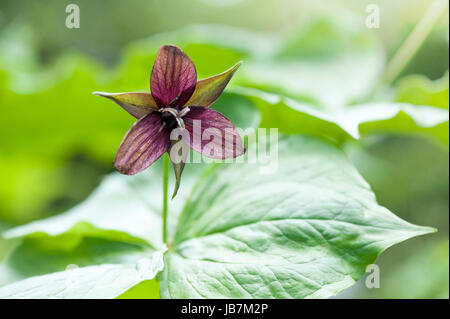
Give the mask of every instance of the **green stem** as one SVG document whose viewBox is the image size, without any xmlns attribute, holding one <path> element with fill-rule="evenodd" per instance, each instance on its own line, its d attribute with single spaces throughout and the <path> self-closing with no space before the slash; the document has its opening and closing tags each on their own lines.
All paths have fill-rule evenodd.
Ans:
<svg viewBox="0 0 450 319">
<path fill-rule="evenodd" d="M 411 59 L 420 47 L 439 19 L 449 6 L 448 0 L 435 0 L 427 10 L 422 18 L 417 24 L 411 33 L 396 53 L 389 63 L 385 72 L 384 81 L 385 84 L 390 84 L 394 81 Z"/>
<path fill-rule="evenodd" d="M 170 162 L 169 157 L 167 153 L 165 153 L 163 157 L 164 161 L 163 174 L 163 209 L 162 213 L 163 219 L 163 242 L 167 244 L 167 227 L 168 205 L 168 188 L 169 168 Z"/>
</svg>

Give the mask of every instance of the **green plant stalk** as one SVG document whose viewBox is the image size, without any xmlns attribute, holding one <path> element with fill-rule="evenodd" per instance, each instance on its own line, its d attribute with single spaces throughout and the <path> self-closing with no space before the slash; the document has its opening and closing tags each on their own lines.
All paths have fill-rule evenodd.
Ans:
<svg viewBox="0 0 450 319">
<path fill-rule="evenodd" d="M 436 23 L 446 10 L 448 8 L 449 4 L 448 0 L 435 0 L 430 6 L 416 26 L 388 64 L 384 77 L 384 84 L 391 84 L 397 77 L 412 58 L 420 47 L 431 31 Z"/>
<path fill-rule="evenodd" d="M 169 167 L 170 163 L 169 156 L 166 152 L 163 157 L 164 166 L 163 167 L 163 209 L 162 213 L 163 221 L 163 242 L 167 244 L 167 227 L 168 205 L 168 185 L 169 171 Z"/>
</svg>

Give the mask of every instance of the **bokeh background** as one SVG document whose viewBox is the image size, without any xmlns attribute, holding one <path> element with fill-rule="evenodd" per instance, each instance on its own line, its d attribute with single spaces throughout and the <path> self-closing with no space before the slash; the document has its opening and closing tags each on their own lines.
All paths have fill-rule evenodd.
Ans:
<svg viewBox="0 0 450 319">
<path fill-rule="evenodd" d="M 316 63 L 316 59 L 361 49 L 372 50 L 379 64 L 370 60 L 360 66 L 383 73 L 384 62 L 389 60 L 432 2 L 427 0 L 370 1 L 244 0 L 148 0 L 74 1 L 50 0 L 43 2 L 27 0 L 2 0 L 0 4 L 0 231 L 17 225 L 63 212 L 85 199 L 105 175 L 113 170 L 111 162 L 122 137 L 134 120 L 117 107 L 90 95 L 95 90 L 116 91 L 147 90 L 156 44 L 167 39 L 176 44 L 181 44 L 197 65 L 202 78 L 223 71 L 251 51 L 262 61 L 276 43 L 284 43 L 290 58 Z M 381 288 L 368 290 L 361 282 L 338 296 L 346 298 L 448 298 L 449 282 L 448 212 L 449 208 L 449 148 L 422 136 L 383 134 L 371 134 L 360 141 L 344 144 L 345 151 L 372 187 L 380 203 L 407 221 L 438 228 L 438 233 L 410 240 L 388 250 L 376 261 L 381 270 Z M 395 94 L 387 87 L 377 95 L 397 95 L 397 100 L 406 101 L 418 91 L 403 83 L 433 80 L 429 85 L 436 93 L 425 104 L 448 108 L 448 19 L 446 12 L 393 86 L 397 88 Z M 289 92 L 284 93 L 322 108 L 336 100 L 327 92 L 326 88 L 317 87 L 311 96 Z M 360 21 L 366 18 L 366 6 L 370 3 L 380 5 L 381 28 L 369 30 Z M 82 26 L 78 29 L 65 28 L 66 6 L 75 2 L 80 8 Z M 17 243 L 0 239 L 0 261 Z M 277 91 L 276 76 L 256 87 Z M 308 83 L 308 74 L 287 74 L 283 81 L 296 81 L 298 76 Z M 343 73 L 332 75 L 343 82 L 350 81 Z M 241 85 L 251 81 L 245 78 L 237 78 Z M 239 42 L 242 47 L 222 46 Z M 320 79 L 321 73 L 313 75 Z"/>
</svg>

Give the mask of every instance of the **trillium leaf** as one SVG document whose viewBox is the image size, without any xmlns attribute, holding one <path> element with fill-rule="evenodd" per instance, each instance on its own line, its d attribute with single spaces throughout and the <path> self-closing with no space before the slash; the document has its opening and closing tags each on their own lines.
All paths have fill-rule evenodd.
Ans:
<svg viewBox="0 0 450 319">
<path fill-rule="evenodd" d="M 107 176 L 96 190 L 83 202 L 64 213 L 51 217 L 12 228 L 2 233 L 3 237 L 7 239 L 48 239 L 45 245 L 56 246 L 63 242 L 57 239 L 63 238 L 68 242 L 76 243 L 87 237 L 127 243 L 149 245 L 152 249 L 162 250 L 166 247 L 162 241 L 162 222 L 161 217 L 162 203 L 161 199 L 162 195 L 161 181 L 162 177 L 162 162 L 157 162 L 149 169 L 137 175 L 131 176 L 125 176 L 118 173 L 113 173 Z M 169 216 L 169 237 L 173 237 L 178 214 L 182 210 L 185 200 L 189 195 L 196 176 L 204 169 L 204 165 L 188 165 L 183 173 L 183 183 L 184 187 L 180 189 L 180 194 L 170 202 L 171 212 Z"/>
<path fill-rule="evenodd" d="M 160 214 L 161 205 L 160 201 L 161 193 L 160 183 L 161 177 L 156 166 L 154 170 L 149 170 L 141 174 L 132 177 L 128 177 L 115 173 L 107 177 L 85 202 L 62 214 L 49 218 L 36 221 L 10 229 L 2 234 L 6 239 L 25 238 L 35 239 L 48 237 L 56 239 L 47 243 L 53 245 L 59 242 L 58 237 L 63 236 L 68 242 L 79 242 L 83 237 L 99 238 L 130 243 L 147 244 L 156 249 L 163 248 L 161 229 L 162 225 Z M 173 205 L 177 206 L 178 201 L 174 200 Z"/>
<path fill-rule="evenodd" d="M 376 204 L 373 193 L 340 151 L 331 145 L 311 137 L 294 136 L 280 140 L 278 170 L 272 173 L 261 171 L 265 164 L 240 164 L 212 166 L 201 176 L 177 222 L 169 218 L 169 237 L 173 245 L 165 254 L 165 271 L 159 275 L 161 297 L 311 297 L 328 297 L 350 286 L 363 274 L 366 265 L 373 262 L 377 255 L 391 245 L 411 237 L 433 231 L 428 228 L 408 224 Z M 71 235 L 69 226 L 80 220 L 90 221 L 99 228 L 98 233 L 89 233 L 84 235 L 102 238 L 102 227 L 144 238 L 148 242 L 160 241 L 161 219 L 154 219 L 155 224 L 146 224 L 145 215 L 135 215 L 141 211 L 150 215 L 159 214 L 161 189 L 155 180 L 160 181 L 159 170 L 151 170 L 152 177 L 145 174 L 132 177 L 114 174 L 106 180 L 96 195 L 78 209 L 78 213 L 71 213 L 16 228 L 5 233 L 9 237 L 25 236 L 27 243 L 40 244 L 46 250 L 53 247 L 48 242 L 58 240 L 53 236 Z M 51 287 L 35 284 L 40 276 L 3 287 L 6 297 L 26 297 L 20 291 L 31 286 L 36 287 L 36 294 L 45 297 L 64 297 Z M 107 254 L 90 262 L 118 262 L 134 260 L 146 251 L 131 247 L 127 253 L 111 248 Z M 73 261 L 85 269 L 98 266 L 86 266 L 75 251 L 96 251 L 94 243 L 83 240 L 86 245 L 78 244 L 73 248 L 66 248 L 68 258 L 61 260 L 60 266 Z M 34 253 L 40 254 L 36 247 L 24 245 L 16 252 L 16 258 L 31 260 Z M 186 196 L 181 195 L 171 202 L 171 217 L 176 217 Z M 93 290 L 92 297 L 110 297 L 123 293 L 113 288 L 114 294 L 104 295 L 102 291 Z M 185 184 L 192 181 L 189 170 L 196 167 L 190 164 L 187 168 L 183 190 L 191 188 Z M 131 241 L 128 245 L 141 245 L 141 242 Z M 51 285 L 52 277 L 42 276 Z M 79 296 L 77 292 L 69 296 L 75 299 Z M 139 283 L 134 280 L 126 289 Z M 18 277 L 33 273 L 13 274 Z M 173 236 L 174 227 L 178 228 Z"/>
<path fill-rule="evenodd" d="M 139 92 L 119 93 L 93 92 L 94 95 L 105 97 L 115 102 L 123 108 L 130 114 L 138 119 L 150 113 L 158 108 L 155 101 L 150 93 Z"/>
<path fill-rule="evenodd" d="M 105 264 L 78 268 L 74 267 L 64 271 L 38 276 L 28 278 L 0 288 L 0 298 L 28 299 L 39 298 L 65 298 L 76 299 L 81 298 L 85 299 L 94 298 L 114 298 L 124 293 L 134 286 L 143 281 L 153 279 L 158 271 L 162 270 L 164 266 L 161 252 L 154 252 L 150 257 L 141 259 L 135 263 L 123 264 Z"/>
<path fill-rule="evenodd" d="M 173 246 L 165 255 L 166 268 L 159 274 L 161 298 L 327 298 L 350 286 L 364 274 L 366 265 L 373 263 L 378 255 L 387 248 L 408 238 L 432 232 L 430 228 L 417 226 L 407 223 L 377 204 L 374 196 L 369 187 L 341 152 L 331 145 L 311 137 L 293 136 L 279 141 L 279 154 L 276 172 L 263 171 L 264 164 L 234 164 L 230 166 L 222 165 L 204 176 L 196 186 L 179 220 Z"/>
<path fill-rule="evenodd" d="M 22 238 L 23 242 L 0 264 L 0 286 L 14 282 L 27 289 L 20 280 L 32 277 L 48 280 L 44 274 L 64 271 L 69 264 L 81 267 L 98 266 L 105 264 L 120 268 L 141 264 L 157 250 L 162 251 L 166 249 L 162 241 L 160 212 L 162 191 L 160 181 L 162 177 L 160 163 L 156 163 L 152 169 L 135 176 L 123 176 L 116 172 L 107 177 L 96 191 L 82 204 L 63 214 L 10 229 L 2 235 L 9 239 Z M 177 198 L 171 201 L 171 213 L 169 217 L 169 238 L 173 237 L 177 217 L 193 182 L 192 176 L 198 174 L 198 167 L 188 167 L 184 175 L 184 187 Z M 146 277 L 142 277 L 121 290 L 104 297 L 120 296 L 126 299 L 129 294 L 127 289 L 143 280 L 142 285 L 149 281 Z M 37 294 L 43 298 L 58 298 L 63 296 L 42 286 Z M 22 297 L 9 291 L 5 297 L 17 298 Z M 79 298 L 78 291 L 75 295 L 70 292 L 70 298 Z M 119 272 L 118 277 L 126 276 L 126 272 Z M 91 297 L 87 293 L 80 297 Z M 156 285 L 151 284 L 153 290 Z M 14 292 L 17 286 L 13 285 Z M 102 296 L 99 291 L 98 297 Z"/>
<path fill-rule="evenodd" d="M 231 79 L 233 75 L 242 63 L 241 61 L 229 69 L 222 73 L 205 79 L 199 80 L 196 85 L 195 91 L 189 100 L 186 104 L 186 106 L 200 106 L 207 107 L 214 103 L 221 94 Z"/>
</svg>

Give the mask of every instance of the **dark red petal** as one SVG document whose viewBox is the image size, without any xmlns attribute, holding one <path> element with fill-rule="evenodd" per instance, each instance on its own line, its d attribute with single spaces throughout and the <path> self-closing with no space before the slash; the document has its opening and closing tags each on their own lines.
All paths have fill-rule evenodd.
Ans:
<svg viewBox="0 0 450 319">
<path fill-rule="evenodd" d="M 189 100 L 195 89 L 197 76 L 195 66 L 188 56 L 179 48 L 175 46 L 167 45 L 161 47 L 158 51 L 157 56 L 152 71 L 150 83 L 151 87 L 151 92 L 156 102 L 160 107 L 167 106 L 173 102 L 172 106 L 183 106 Z"/>
<path fill-rule="evenodd" d="M 114 164 L 117 170 L 123 174 L 132 175 L 137 173 L 143 170 L 149 166 L 168 150 L 170 144 L 169 133 L 166 127 L 161 124 L 160 114 L 155 112 L 145 116 L 136 122 L 130 129 L 124 138 L 115 157 Z"/>
<path fill-rule="evenodd" d="M 235 127 L 231 121 L 219 112 L 209 108 L 195 106 L 189 107 L 190 111 L 183 118 L 185 126 L 190 135 L 190 147 L 208 157 L 219 159 L 233 158 L 241 155 L 245 153 L 245 149 L 241 137 L 237 132 Z"/>
</svg>

